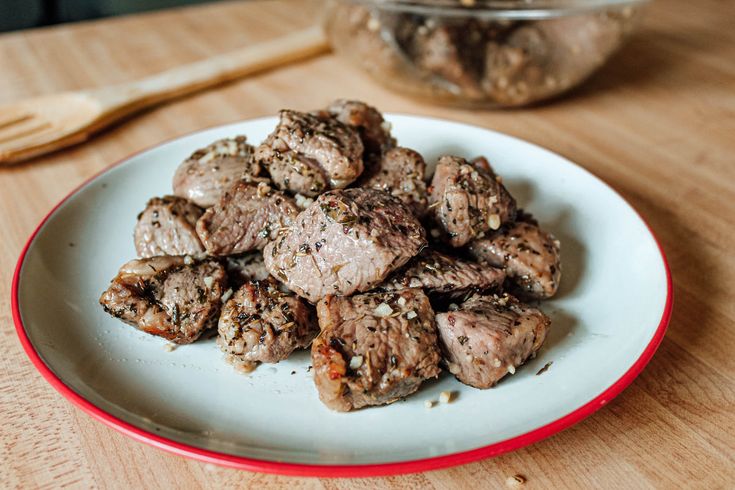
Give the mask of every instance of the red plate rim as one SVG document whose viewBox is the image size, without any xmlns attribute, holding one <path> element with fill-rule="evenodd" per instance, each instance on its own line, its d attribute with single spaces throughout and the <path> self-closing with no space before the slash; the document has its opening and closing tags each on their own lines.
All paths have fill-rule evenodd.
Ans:
<svg viewBox="0 0 735 490">
<path fill-rule="evenodd" d="M 583 167 L 575 165 L 605 185 L 629 206 L 646 226 L 657 245 L 666 274 L 666 299 L 661 319 L 653 336 L 641 355 L 619 379 L 595 398 L 568 414 L 543 426 L 517 436 L 479 448 L 441 456 L 391 463 L 356 465 L 332 465 L 302 464 L 263 460 L 233 455 L 204 449 L 172 440 L 141 429 L 101 409 L 77 393 L 63 382 L 40 357 L 27 334 L 21 315 L 19 304 L 19 283 L 21 271 L 29 248 L 44 225 L 67 200 L 101 176 L 139 154 L 172 141 L 224 125 L 217 125 L 178 136 L 133 153 L 98 172 L 84 181 L 53 207 L 37 226 L 22 249 L 13 276 L 11 294 L 11 309 L 17 335 L 27 355 L 35 367 L 51 386 L 75 405 L 97 420 L 134 439 L 171 453 L 208 463 L 249 471 L 294 476 L 325 477 L 371 477 L 423 472 L 461 465 L 513 451 L 551 436 L 573 425 L 594 413 L 622 392 L 640 373 L 651 359 L 663 339 L 670 320 L 673 306 L 673 282 L 668 261 L 660 242 L 647 222 L 625 198 L 608 184 Z M 508 137 L 536 147 L 535 144 L 504 134 Z M 457 121 L 450 121 L 459 124 L 467 124 Z M 435 119 L 430 117 L 418 116 L 427 119 Z M 446 119 L 437 119 L 446 123 Z"/>
</svg>

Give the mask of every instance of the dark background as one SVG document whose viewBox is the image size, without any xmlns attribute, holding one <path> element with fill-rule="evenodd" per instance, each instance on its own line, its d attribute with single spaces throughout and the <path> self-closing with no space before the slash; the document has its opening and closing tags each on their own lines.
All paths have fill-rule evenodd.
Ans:
<svg viewBox="0 0 735 490">
<path fill-rule="evenodd" d="M 0 31 L 7 31 L 37 27 L 65 22 L 71 22 L 116 15 L 120 15 L 143 11 L 159 9 L 205 2 L 215 0 L 0 0 Z"/>
</svg>

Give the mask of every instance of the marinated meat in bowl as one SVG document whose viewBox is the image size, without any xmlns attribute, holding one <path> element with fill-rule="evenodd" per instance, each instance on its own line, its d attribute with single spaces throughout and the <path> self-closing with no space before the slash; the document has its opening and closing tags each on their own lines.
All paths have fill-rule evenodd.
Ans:
<svg viewBox="0 0 735 490">
<path fill-rule="evenodd" d="M 391 88 L 429 101 L 471 107 L 510 107 L 526 105 L 556 96 L 579 84 L 608 60 L 637 26 L 645 0 L 621 2 L 613 0 L 472 0 L 333 0 L 325 24 L 333 48 L 346 59 L 367 72 L 377 81 Z"/>
</svg>

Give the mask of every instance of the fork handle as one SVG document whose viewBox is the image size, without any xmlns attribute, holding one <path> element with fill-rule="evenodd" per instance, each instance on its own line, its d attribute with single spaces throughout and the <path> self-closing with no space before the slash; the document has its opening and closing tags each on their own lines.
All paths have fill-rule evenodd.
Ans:
<svg viewBox="0 0 735 490">
<path fill-rule="evenodd" d="M 150 106 L 199 91 L 261 71 L 314 56 L 329 51 L 329 46 L 322 29 L 319 25 L 268 41 L 247 46 L 234 51 L 171 69 L 137 81 L 91 91 L 88 93 L 101 103 L 103 111 L 102 119 L 114 120 L 132 114 Z"/>
</svg>

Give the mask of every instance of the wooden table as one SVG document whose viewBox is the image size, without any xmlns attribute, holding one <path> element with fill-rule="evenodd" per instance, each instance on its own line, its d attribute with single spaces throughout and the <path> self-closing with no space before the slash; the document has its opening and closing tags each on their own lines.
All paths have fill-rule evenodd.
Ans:
<svg viewBox="0 0 735 490">
<path fill-rule="evenodd" d="M 509 475 L 524 474 L 528 488 L 569 487 L 733 487 L 735 478 L 735 204 L 735 10 L 728 2 L 675 0 L 654 3 L 641 31 L 612 62 L 582 88 L 563 100 L 531 109 L 502 112 L 471 112 L 428 106 L 385 91 L 331 55 L 251 78 L 147 113 L 105 133 L 88 144 L 20 166 L 0 170 L 0 414 L 0 486 L 28 488 L 38 486 L 162 488 L 213 487 L 435 488 L 504 485 Z M 503 131 L 545 146 L 588 168 L 622 193 L 643 214 L 660 238 L 670 261 L 677 293 L 670 329 L 649 367 L 622 395 L 587 420 L 545 441 L 504 456 L 453 469 L 377 480 L 310 480 L 246 473 L 180 458 L 136 442 L 91 419 L 62 398 L 39 376 L 23 353 L 15 335 L 9 305 L 11 274 L 25 239 L 51 206 L 87 177 L 128 154 L 181 134 L 214 125 L 272 113 L 283 107 L 309 109 L 339 96 L 362 98 L 385 110 L 447 117 Z M 0 103 L 32 95 L 121 82 L 261 40 L 311 22 L 314 3 L 238 2 L 0 35 Z"/>
</svg>

